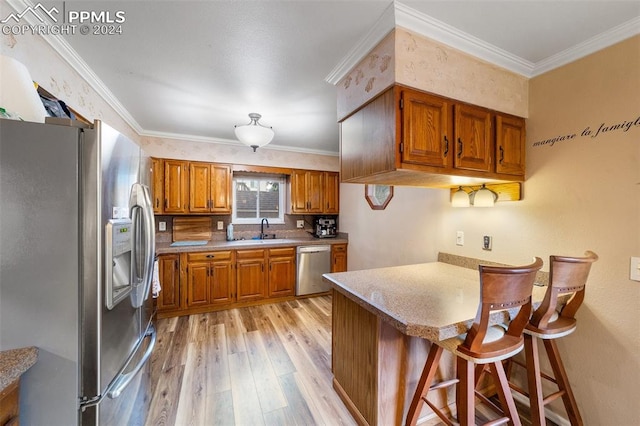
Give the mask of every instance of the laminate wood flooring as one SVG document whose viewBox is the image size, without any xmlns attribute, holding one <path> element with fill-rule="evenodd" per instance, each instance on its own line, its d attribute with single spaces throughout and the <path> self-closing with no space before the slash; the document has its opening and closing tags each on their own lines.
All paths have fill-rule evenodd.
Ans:
<svg viewBox="0 0 640 426">
<path fill-rule="evenodd" d="M 158 320 L 158 344 L 151 361 L 152 379 L 152 402 L 146 425 L 195 425 L 353 425 L 355 422 L 332 388 L 331 359 L 331 297 L 324 296 L 295 301 Z"/>
<path fill-rule="evenodd" d="M 157 320 L 158 336 L 157 345 L 151 360 L 152 394 L 151 407 L 145 426 L 276 425 L 355 425 L 354 420 L 332 387 L 331 358 L 331 296 L 324 296 L 293 301 Z M 531 425 L 525 408 L 521 417 L 523 425 Z M 429 420 L 425 425 L 441 425 L 437 418 Z"/>
</svg>

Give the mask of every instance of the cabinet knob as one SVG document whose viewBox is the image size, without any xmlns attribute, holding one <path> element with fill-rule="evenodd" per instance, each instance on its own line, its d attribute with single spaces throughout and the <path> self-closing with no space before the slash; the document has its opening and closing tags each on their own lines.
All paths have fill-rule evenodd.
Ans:
<svg viewBox="0 0 640 426">
<path fill-rule="evenodd" d="M 206 255 L 206 258 L 213 258 L 216 256 L 212 254 L 208 254 L 210 255 Z"/>
</svg>

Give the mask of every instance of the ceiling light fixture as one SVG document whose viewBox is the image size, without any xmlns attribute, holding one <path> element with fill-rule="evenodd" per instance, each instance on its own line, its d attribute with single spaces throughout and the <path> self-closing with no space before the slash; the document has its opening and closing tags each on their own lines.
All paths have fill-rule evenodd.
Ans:
<svg viewBox="0 0 640 426">
<path fill-rule="evenodd" d="M 257 113 L 249 113 L 250 123 L 245 125 L 238 125 L 234 126 L 237 139 L 244 144 L 253 148 L 254 153 L 259 147 L 262 147 L 270 143 L 274 136 L 274 132 L 272 128 L 261 124 L 257 121 L 261 118 L 261 115 Z"/>
</svg>

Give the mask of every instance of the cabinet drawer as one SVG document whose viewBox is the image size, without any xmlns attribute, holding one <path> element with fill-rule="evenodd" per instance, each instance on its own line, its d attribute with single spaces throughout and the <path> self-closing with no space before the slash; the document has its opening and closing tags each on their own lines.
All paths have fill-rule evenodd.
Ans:
<svg viewBox="0 0 640 426">
<path fill-rule="evenodd" d="M 336 253 L 339 252 L 346 252 L 347 248 L 347 245 L 345 244 L 333 244 L 331 248 L 332 252 Z"/>
<path fill-rule="evenodd" d="M 227 251 L 204 252 L 200 253 L 187 253 L 187 260 L 189 263 L 194 262 L 203 262 L 223 260 L 230 260 L 232 257 L 232 251 Z"/>
<path fill-rule="evenodd" d="M 295 256 L 296 252 L 296 251 L 295 247 L 289 247 L 285 248 L 275 248 L 269 249 L 269 256 L 272 257 L 288 257 Z"/>
<path fill-rule="evenodd" d="M 246 250 L 238 250 L 236 251 L 236 255 L 238 260 L 247 259 L 260 259 L 264 258 L 265 253 L 265 249 L 250 249 Z"/>
</svg>

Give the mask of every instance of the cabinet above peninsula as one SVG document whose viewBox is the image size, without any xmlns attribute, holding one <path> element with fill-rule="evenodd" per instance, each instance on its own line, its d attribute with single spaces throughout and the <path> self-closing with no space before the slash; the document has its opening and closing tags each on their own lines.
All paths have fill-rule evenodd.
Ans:
<svg viewBox="0 0 640 426">
<path fill-rule="evenodd" d="M 460 185 L 477 185 L 482 183 L 519 182 L 525 179 L 525 123 L 524 119 L 398 85 L 388 89 L 340 122 L 341 154 L 341 177 L 343 182 L 437 187 L 450 187 Z"/>
</svg>

